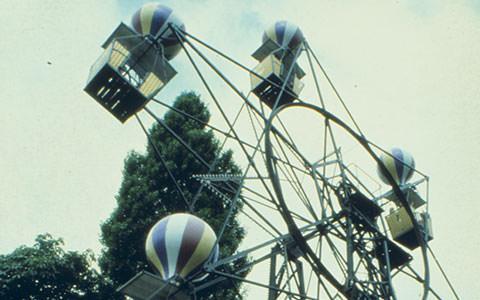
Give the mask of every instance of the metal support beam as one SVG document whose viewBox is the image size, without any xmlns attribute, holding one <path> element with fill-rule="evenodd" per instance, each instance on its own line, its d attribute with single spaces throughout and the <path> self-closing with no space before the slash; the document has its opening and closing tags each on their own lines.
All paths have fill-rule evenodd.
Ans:
<svg viewBox="0 0 480 300">
<path fill-rule="evenodd" d="M 296 272 L 298 276 L 298 281 L 299 293 L 303 296 L 299 299 L 303 300 L 307 298 L 304 297 L 306 296 L 305 285 L 304 274 L 303 265 L 301 261 L 297 260 L 298 261 L 295 261 L 296 268 Z"/>
<path fill-rule="evenodd" d="M 276 265 L 277 257 L 276 252 L 278 252 L 278 246 L 276 246 L 271 249 L 272 255 L 270 259 L 270 269 L 269 286 L 274 287 L 278 289 L 278 287 L 276 283 Z M 277 297 L 278 293 L 276 289 L 272 289 L 270 288 L 268 292 L 268 300 L 275 300 Z"/>
</svg>

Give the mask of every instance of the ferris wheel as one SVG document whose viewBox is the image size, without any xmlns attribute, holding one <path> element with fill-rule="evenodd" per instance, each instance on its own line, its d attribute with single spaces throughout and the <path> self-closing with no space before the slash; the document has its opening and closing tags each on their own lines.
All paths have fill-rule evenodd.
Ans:
<svg viewBox="0 0 480 300">
<path fill-rule="evenodd" d="M 146 254 L 156 273 L 145 270 L 120 287 L 119 291 L 134 299 L 191 299 L 203 290 L 225 281 L 230 281 L 246 287 L 248 295 L 255 299 L 442 299 L 457 294 L 442 295 L 431 282 L 431 270 L 444 270 L 431 267 L 431 257 L 437 263 L 428 242 L 433 239 L 428 196 L 428 177 L 417 169 L 412 155 L 400 148 L 382 149 L 363 133 L 299 27 L 287 21 L 280 21 L 265 30 L 260 46 L 251 56 L 258 62 L 254 68 L 250 68 L 192 34 L 170 8 L 156 4 L 146 4 L 133 15 L 131 26 L 121 23 L 103 45 L 104 52 L 91 68 L 85 91 L 122 123 L 133 117 L 145 128 L 138 113 L 142 110 L 162 126 L 199 161 L 211 172 L 193 175 L 201 186 L 229 205 L 229 212 L 217 233 L 203 220 L 195 216 L 195 208 L 165 217 L 150 230 L 146 242 Z M 209 165 L 198 151 L 187 143 L 154 112 L 159 107 L 166 107 L 178 114 L 195 122 L 202 122 L 185 111 L 176 109 L 160 98 L 160 92 L 177 74 L 170 61 L 182 50 L 192 66 L 190 78 L 196 77 L 206 90 L 210 107 L 215 108 L 216 118 L 208 125 L 222 142 L 222 147 L 234 149 L 236 161 L 240 161 L 243 171 L 240 175 L 213 172 L 215 162 Z M 236 254 L 226 257 L 218 256 L 224 230 L 232 220 L 232 213 L 238 208 L 249 227 L 247 241 Z M 221 68 L 227 65 L 251 80 L 246 94 Z M 249 261 L 238 270 L 224 267 L 245 258 Z M 154 146 L 159 162 L 168 172 L 173 181 L 177 182 L 163 161 L 161 152 Z M 177 191 L 182 194 L 182 186 L 176 184 Z M 195 197 L 185 202 L 194 203 Z"/>
</svg>

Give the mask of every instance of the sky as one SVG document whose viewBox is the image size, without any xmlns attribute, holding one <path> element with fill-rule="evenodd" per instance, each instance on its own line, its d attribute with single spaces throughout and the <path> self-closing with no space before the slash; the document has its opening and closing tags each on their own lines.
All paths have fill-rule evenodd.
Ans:
<svg viewBox="0 0 480 300">
<path fill-rule="evenodd" d="M 431 245 L 463 299 L 480 298 L 480 290 L 475 288 L 480 244 L 477 234 L 480 228 L 480 205 L 475 196 L 480 193 L 480 160 L 478 153 L 480 146 L 479 96 L 480 92 L 480 1 L 452 1 L 313 1 L 267 0 L 263 1 L 177 0 L 160 2 L 173 8 L 184 21 L 188 31 L 252 67 L 256 63 L 249 55 L 259 46 L 263 30 L 275 21 L 285 19 L 299 25 L 366 135 L 383 146 L 404 145 L 414 155 L 418 168 L 430 176 L 430 210 L 433 220 L 435 238 Z M 37 234 L 47 232 L 64 239 L 68 249 L 83 250 L 89 248 L 100 254 L 99 227 L 115 207 L 115 195 L 120 185 L 124 158 L 130 150 L 143 151 L 145 137 L 135 122 L 119 123 L 83 92 L 90 66 L 101 53 L 100 45 L 121 21 L 128 23 L 132 14 L 144 2 L 123 0 L 113 1 L 18 1 L 4 0 L 0 4 L 2 46 L 0 50 L 1 99 L 0 136 L 3 142 L 0 148 L 0 253 L 8 253 L 20 245 L 31 245 Z M 158 96 L 163 99 L 172 99 L 183 90 L 201 90 L 200 83 L 190 80 L 188 58 L 182 53 L 171 62 L 179 74 Z M 247 93 L 249 78 L 229 66 L 221 67 Z"/>
</svg>

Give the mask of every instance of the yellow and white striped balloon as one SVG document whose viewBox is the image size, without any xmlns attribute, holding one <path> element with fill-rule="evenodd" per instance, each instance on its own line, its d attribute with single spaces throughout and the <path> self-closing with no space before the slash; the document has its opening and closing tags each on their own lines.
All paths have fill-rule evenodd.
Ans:
<svg viewBox="0 0 480 300">
<path fill-rule="evenodd" d="M 388 154 L 384 153 L 380 156 L 380 160 L 382 161 L 386 168 L 388 172 L 393 178 L 397 184 L 401 185 L 407 182 L 412 176 L 414 172 L 415 168 L 415 162 L 411 154 L 399 148 L 392 148 Z M 377 170 L 380 178 L 385 184 L 391 184 L 388 180 L 384 171 L 378 166 Z"/>
<path fill-rule="evenodd" d="M 173 10 L 166 6 L 155 3 L 147 3 L 137 10 L 132 17 L 132 26 L 138 33 L 144 36 L 150 36 L 156 40 L 164 49 L 164 55 L 167 60 L 169 60 L 176 56 L 181 49 L 181 44 L 178 40 L 174 32 L 170 27 L 170 24 L 181 30 L 185 30 L 185 25 L 173 12 Z"/>
<path fill-rule="evenodd" d="M 204 221 L 196 216 L 184 213 L 177 213 L 163 218 L 152 227 L 147 237 L 145 249 L 148 261 L 156 268 L 163 279 L 166 280 L 177 277 L 186 278 L 196 272 L 208 261 L 216 261 L 218 258 L 218 246 L 216 242 L 217 237 L 211 227 Z"/>
<path fill-rule="evenodd" d="M 277 43 L 281 48 L 285 49 L 294 50 L 298 48 L 304 40 L 303 34 L 299 27 L 293 24 L 286 21 L 278 21 L 266 29 L 261 40 L 266 43 L 267 38 Z"/>
</svg>

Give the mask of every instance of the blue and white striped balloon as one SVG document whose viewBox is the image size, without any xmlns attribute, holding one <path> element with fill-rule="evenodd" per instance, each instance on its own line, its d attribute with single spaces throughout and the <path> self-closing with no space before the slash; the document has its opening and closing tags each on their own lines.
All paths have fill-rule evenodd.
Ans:
<svg viewBox="0 0 480 300">
<path fill-rule="evenodd" d="M 284 49 L 295 50 L 300 46 L 304 39 L 303 34 L 299 27 L 293 24 L 286 21 L 277 21 L 277 22 L 265 30 L 262 40 L 264 43 L 268 39 L 270 39 L 277 43 L 280 47 Z"/>
<path fill-rule="evenodd" d="M 381 160 L 392 177 L 397 184 L 401 185 L 407 182 L 412 176 L 414 172 L 415 168 L 415 162 L 411 154 L 399 148 L 392 148 L 389 153 L 389 155 L 384 153 L 380 156 L 380 160 Z M 379 166 L 378 166 L 377 170 L 380 178 L 385 184 L 390 184 L 385 174 Z"/>
<path fill-rule="evenodd" d="M 185 31 L 185 25 L 173 12 L 173 10 L 166 6 L 155 3 L 147 3 L 138 10 L 135 13 L 132 18 L 132 26 L 138 33 L 144 36 L 149 35 L 158 40 L 159 43 L 163 46 L 165 59 L 169 60 L 177 55 L 181 48 L 181 44 L 177 39 L 174 32 L 169 27 L 169 23 Z"/>
<path fill-rule="evenodd" d="M 146 244 L 146 255 L 148 260 L 158 271 L 161 277 L 165 280 L 177 277 L 186 278 L 190 275 L 199 270 L 206 262 L 218 260 L 218 255 L 219 251 L 215 233 L 207 223 L 198 217 L 184 213 L 177 213 L 163 218 L 152 227 L 147 237 Z"/>
</svg>

